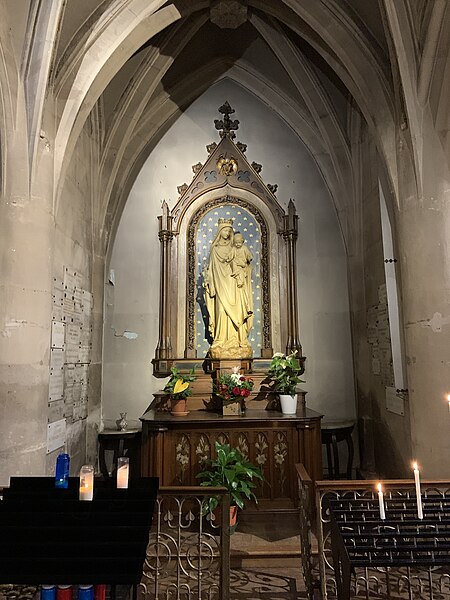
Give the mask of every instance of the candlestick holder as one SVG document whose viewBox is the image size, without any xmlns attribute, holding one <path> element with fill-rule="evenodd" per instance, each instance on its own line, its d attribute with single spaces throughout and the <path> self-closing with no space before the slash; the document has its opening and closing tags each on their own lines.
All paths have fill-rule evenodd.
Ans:
<svg viewBox="0 0 450 600">
<path fill-rule="evenodd" d="M 85 465 L 81 467 L 80 474 L 79 501 L 93 501 L 94 477 L 94 467 L 91 465 Z"/>
<path fill-rule="evenodd" d="M 129 469 L 129 457 L 119 457 L 117 461 L 117 488 L 122 489 L 128 489 Z"/>
</svg>

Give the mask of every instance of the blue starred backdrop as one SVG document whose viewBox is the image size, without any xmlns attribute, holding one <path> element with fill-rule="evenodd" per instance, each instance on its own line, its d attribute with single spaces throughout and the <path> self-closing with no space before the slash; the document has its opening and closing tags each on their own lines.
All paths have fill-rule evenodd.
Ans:
<svg viewBox="0 0 450 600">
<path fill-rule="evenodd" d="M 244 242 L 249 249 L 253 256 L 252 267 L 252 283 L 254 310 L 253 326 L 249 335 L 249 340 L 252 346 L 254 356 L 259 357 L 261 353 L 262 339 L 261 283 L 260 260 L 261 243 L 259 226 L 253 215 L 240 206 L 231 203 L 214 208 L 207 212 L 199 222 L 196 237 L 196 315 L 195 342 L 198 358 L 205 357 L 212 342 L 208 334 L 208 317 L 204 299 L 203 280 L 203 272 L 208 263 L 211 244 L 216 235 L 219 218 L 233 219 L 233 226 L 235 233 L 239 231 L 244 236 Z"/>
</svg>

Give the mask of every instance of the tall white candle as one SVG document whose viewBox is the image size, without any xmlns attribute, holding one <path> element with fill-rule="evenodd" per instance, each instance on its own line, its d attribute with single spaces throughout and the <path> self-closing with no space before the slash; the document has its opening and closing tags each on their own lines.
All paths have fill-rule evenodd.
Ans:
<svg viewBox="0 0 450 600">
<path fill-rule="evenodd" d="M 386 517 L 385 512 L 384 497 L 382 489 L 381 483 L 378 483 L 377 487 L 378 489 L 378 497 L 379 503 L 380 519 L 385 521 Z"/>
<path fill-rule="evenodd" d="M 125 489 L 128 488 L 129 470 L 129 457 L 118 457 L 117 474 L 117 488 Z"/>
<path fill-rule="evenodd" d="M 415 484 L 416 491 L 417 507 L 418 518 L 423 520 L 423 515 L 421 495 L 420 478 L 418 466 L 416 462 L 413 464 Z"/>
<path fill-rule="evenodd" d="M 93 501 L 94 477 L 94 467 L 90 465 L 85 465 L 81 467 L 80 474 L 79 500 L 84 501 Z"/>
</svg>

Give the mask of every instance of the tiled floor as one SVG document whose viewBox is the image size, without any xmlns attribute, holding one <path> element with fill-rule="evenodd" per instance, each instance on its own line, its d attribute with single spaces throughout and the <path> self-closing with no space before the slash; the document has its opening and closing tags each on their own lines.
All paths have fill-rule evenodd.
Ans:
<svg viewBox="0 0 450 600">
<path fill-rule="evenodd" d="M 268 565 L 266 566 L 242 569 L 232 569 L 231 574 L 230 596 L 232 600 L 258 600 L 262 599 L 271 600 L 281 599 L 286 600 L 296 600 L 302 598 L 307 598 L 300 569 L 298 568 L 271 567 Z"/>
</svg>

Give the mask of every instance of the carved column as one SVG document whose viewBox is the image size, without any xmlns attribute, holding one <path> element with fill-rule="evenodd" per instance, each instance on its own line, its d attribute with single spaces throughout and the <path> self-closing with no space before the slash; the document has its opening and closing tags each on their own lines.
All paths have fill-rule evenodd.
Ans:
<svg viewBox="0 0 450 600">
<path fill-rule="evenodd" d="M 172 227 L 172 218 L 169 214 L 169 209 L 167 204 L 164 200 L 162 207 L 163 211 L 163 215 L 158 217 L 159 225 L 159 231 L 158 235 L 160 242 L 160 292 L 159 315 L 159 338 L 155 353 L 155 359 L 167 359 L 172 357 L 172 347 L 170 333 L 170 266 L 171 248 L 173 236 Z"/>
<path fill-rule="evenodd" d="M 296 243 L 298 236 L 298 217 L 296 213 L 294 204 L 291 198 L 288 207 L 288 213 L 283 217 L 284 223 L 283 237 L 286 243 L 287 261 L 287 334 L 286 355 L 296 350 L 298 351 L 298 356 L 302 357 L 302 350 L 299 338 L 298 323 L 297 286 L 296 281 Z"/>
</svg>

